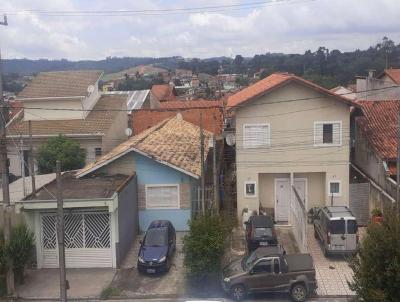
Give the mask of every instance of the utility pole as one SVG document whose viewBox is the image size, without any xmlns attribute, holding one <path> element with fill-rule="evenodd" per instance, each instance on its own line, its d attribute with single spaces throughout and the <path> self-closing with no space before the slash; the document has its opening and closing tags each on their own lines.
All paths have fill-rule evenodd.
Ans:
<svg viewBox="0 0 400 302">
<path fill-rule="evenodd" d="M 1 64 L 1 52 L 0 55 L 0 104 L 1 108 L 0 121 L 0 162 L 2 181 L 3 200 L 4 234 L 5 245 L 7 245 L 10 239 L 11 227 L 11 213 L 9 189 L 9 181 L 8 160 L 7 156 L 6 133 L 6 125 L 9 112 L 4 100 L 3 95 L 2 71 Z M 11 297 L 14 293 L 14 279 L 13 266 L 12 259 L 8 256 L 6 260 L 7 266 L 6 280 L 7 286 L 7 295 Z M 3 20 L 0 25 L 7 26 L 8 24 L 6 15 L 4 15 Z"/>
<path fill-rule="evenodd" d="M 64 223 L 63 204 L 62 191 L 61 170 L 60 161 L 57 159 L 56 166 L 57 193 L 57 207 L 58 211 L 57 228 L 57 232 L 59 260 L 60 280 L 60 302 L 67 302 L 67 283 L 66 279 L 65 258 L 64 235 Z"/>
<path fill-rule="evenodd" d="M 203 128 L 202 113 L 200 113 L 200 142 L 201 162 L 201 204 L 203 215 L 205 212 L 205 180 L 204 161 L 204 139 Z"/>
<path fill-rule="evenodd" d="M 399 213 L 400 207 L 399 203 L 400 201 L 400 189 L 399 185 L 400 179 L 400 110 L 397 114 L 397 151 L 396 176 L 396 214 L 399 215 L 400 215 L 400 211 Z"/>
<path fill-rule="evenodd" d="M 25 163 L 23 144 L 23 138 L 21 133 L 20 135 L 20 165 L 22 181 L 23 196 L 25 197 L 26 195 L 26 191 L 25 174 L 25 167 L 27 163 Z"/>
<path fill-rule="evenodd" d="M 35 183 L 35 179 L 34 160 L 33 150 L 32 135 L 32 129 L 31 120 L 29 120 L 29 151 L 30 159 L 29 159 L 31 179 L 32 189 L 32 196 L 35 196 L 36 187 Z"/>
<path fill-rule="evenodd" d="M 219 212 L 219 206 L 220 208 L 219 201 L 219 188 L 218 183 L 217 166 L 217 162 L 216 155 L 217 157 L 216 144 L 216 117 L 214 113 L 213 118 L 214 133 L 213 136 L 213 176 L 214 196 L 214 200 L 217 213 Z"/>
</svg>

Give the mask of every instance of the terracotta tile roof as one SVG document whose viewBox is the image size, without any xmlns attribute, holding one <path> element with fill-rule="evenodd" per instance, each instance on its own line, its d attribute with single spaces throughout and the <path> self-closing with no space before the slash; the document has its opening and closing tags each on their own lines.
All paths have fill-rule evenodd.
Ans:
<svg viewBox="0 0 400 302">
<path fill-rule="evenodd" d="M 159 101 L 175 101 L 176 99 L 176 94 L 174 88 L 170 86 L 172 85 L 166 84 L 162 84 L 158 85 L 153 85 L 151 89 L 151 94 Z"/>
<path fill-rule="evenodd" d="M 271 91 L 288 83 L 294 81 L 298 83 L 309 87 L 322 93 L 333 97 L 350 105 L 356 105 L 346 98 L 340 96 L 322 87 L 295 75 L 286 73 L 275 73 L 259 81 L 254 84 L 243 89 L 232 95 L 228 99 L 228 105 L 227 105 L 229 109 L 240 106 L 249 101 L 266 94 Z"/>
<path fill-rule="evenodd" d="M 33 136 L 38 135 L 55 135 L 62 134 L 66 135 L 71 134 L 83 134 L 102 135 L 108 131 L 119 112 L 120 111 L 111 111 L 108 109 L 121 109 L 126 108 L 126 95 L 103 95 L 98 101 L 91 112 L 87 116 L 85 119 L 53 120 L 35 120 L 31 122 L 32 126 L 32 132 Z M 7 127 L 7 135 L 28 135 L 28 121 L 23 121 L 23 109 L 20 114 L 13 119 Z"/>
<path fill-rule="evenodd" d="M 214 115 L 215 117 L 216 134 L 222 134 L 223 118 L 222 111 L 220 107 L 207 107 L 209 108 L 195 109 L 180 109 L 158 110 L 141 110 L 132 112 L 132 125 L 133 133 L 137 134 L 151 127 L 168 118 L 176 116 L 178 112 L 180 112 L 184 120 L 200 127 L 200 113 L 202 113 L 202 122 L 204 129 L 214 133 Z M 167 104 L 171 102 L 167 102 Z"/>
<path fill-rule="evenodd" d="M 392 79 L 395 83 L 400 85 L 400 69 L 385 69 L 384 71 L 384 75 L 385 74 Z"/>
<path fill-rule="evenodd" d="M 155 160 L 185 171 L 190 174 L 199 177 L 201 173 L 200 148 L 199 135 L 200 137 L 200 130 L 197 126 L 176 117 L 165 120 L 158 124 L 130 138 L 130 139 L 116 147 L 107 154 L 78 171 L 77 176 L 81 177 L 92 172 L 131 151 L 138 151 L 145 154 Z M 212 135 L 209 131 L 204 131 L 205 153 L 206 160 L 209 147 L 208 145 Z"/>
<path fill-rule="evenodd" d="M 174 101 L 164 102 L 160 103 L 160 109 L 180 109 L 199 108 L 207 108 L 218 107 L 222 108 L 223 104 L 224 103 L 220 100 L 213 100 L 197 99 L 199 100 L 183 101 Z"/>
<path fill-rule="evenodd" d="M 56 97 L 83 96 L 87 96 L 87 87 L 96 83 L 102 74 L 102 71 L 94 70 L 82 70 L 80 71 L 67 71 L 45 72 L 40 73 L 18 94 L 17 99 L 29 98 Z"/>
<path fill-rule="evenodd" d="M 395 159 L 397 154 L 396 131 L 397 117 L 400 111 L 400 100 L 393 100 L 391 101 L 357 101 L 361 106 L 364 117 L 357 117 L 357 122 L 366 137 L 380 158 L 384 160 Z"/>
</svg>

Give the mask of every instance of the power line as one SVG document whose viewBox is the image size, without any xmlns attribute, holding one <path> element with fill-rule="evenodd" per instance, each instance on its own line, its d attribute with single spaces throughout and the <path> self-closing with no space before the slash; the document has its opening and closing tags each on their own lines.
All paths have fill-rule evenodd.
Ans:
<svg viewBox="0 0 400 302">
<path fill-rule="evenodd" d="M 317 1 L 315 0 L 303 0 L 299 1 L 291 0 L 271 0 L 267 1 L 263 1 L 244 3 L 240 4 L 220 5 L 195 7 L 179 8 L 155 9 L 130 10 L 126 9 L 114 10 L 46 10 L 32 9 L 10 10 L 2 9 L 0 12 L 4 12 L 10 15 L 15 15 L 28 13 L 32 13 L 37 15 L 53 17 L 78 17 L 82 16 L 95 17 L 108 17 L 141 16 L 153 16 L 168 15 L 181 14 L 204 13 L 211 13 L 228 11 L 245 10 L 285 4 L 296 4 Z"/>
<path fill-rule="evenodd" d="M 196 107 L 171 109 L 171 108 L 145 109 L 114 109 L 110 108 L 104 109 L 98 109 L 94 108 L 90 109 L 64 108 L 56 108 L 34 107 L 28 107 L 22 106 L 21 109 L 43 110 L 50 111 L 61 111 L 84 112 L 95 112 L 93 111 L 106 112 L 112 111 L 123 112 L 157 111 L 165 112 L 170 111 L 172 112 L 192 110 L 195 109 L 199 109 L 222 108 L 218 106 L 212 107 L 204 107 L 200 106 Z M 252 103 L 241 104 L 230 106 L 225 106 L 229 109 L 238 108 L 246 106 L 254 106 L 284 103 L 288 103 L 293 102 L 310 100 L 323 99 L 334 97 L 335 96 L 327 96 L 324 95 L 316 97 L 310 97 L 290 99 L 275 101 Z M 400 88 L 400 85 L 395 85 L 391 86 L 366 90 L 360 91 L 356 93 L 379 91 L 394 88 Z M 339 96 L 343 96 L 351 94 L 354 94 L 354 92 L 347 93 L 337 94 Z M 349 102 L 356 105 L 358 104 L 349 99 Z M 321 107 L 315 108 L 315 110 L 321 109 Z M 298 111 L 294 111 L 293 113 L 303 111 L 302 110 Z M 311 107 L 309 110 L 313 110 Z M 24 99 L 19 100 L 23 101 Z M 277 115 L 275 114 L 270 116 Z M 186 101 L 182 101 L 183 103 Z"/>
</svg>

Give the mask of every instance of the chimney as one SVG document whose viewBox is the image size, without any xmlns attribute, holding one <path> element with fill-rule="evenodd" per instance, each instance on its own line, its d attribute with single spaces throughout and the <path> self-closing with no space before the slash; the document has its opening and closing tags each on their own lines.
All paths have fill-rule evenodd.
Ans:
<svg viewBox="0 0 400 302">
<path fill-rule="evenodd" d="M 375 70 L 371 69 L 366 70 L 368 71 L 368 78 L 373 78 L 374 76 L 374 74 Z"/>
</svg>

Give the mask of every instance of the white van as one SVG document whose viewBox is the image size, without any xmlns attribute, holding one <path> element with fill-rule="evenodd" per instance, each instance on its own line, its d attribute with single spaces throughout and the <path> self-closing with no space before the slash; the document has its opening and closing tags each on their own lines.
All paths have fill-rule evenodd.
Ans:
<svg viewBox="0 0 400 302">
<path fill-rule="evenodd" d="M 325 256 L 336 254 L 350 254 L 355 253 L 358 245 L 359 238 L 358 231 L 358 227 L 356 219 L 347 206 L 330 206 L 328 207 L 324 207 L 317 210 L 314 220 L 314 236 L 321 241 L 323 251 Z"/>
</svg>

